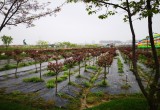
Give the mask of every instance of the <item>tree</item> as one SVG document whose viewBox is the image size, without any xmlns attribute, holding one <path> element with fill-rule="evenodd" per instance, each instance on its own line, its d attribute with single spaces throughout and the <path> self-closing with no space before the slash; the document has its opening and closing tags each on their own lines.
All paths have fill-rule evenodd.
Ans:
<svg viewBox="0 0 160 110">
<path fill-rule="evenodd" d="M 50 3 L 51 2 L 43 3 L 37 0 L 2 0 L 0 2 L 0 15 L 2 19 L 2 22 L 0 22 L 0 33 L 4 27 L 14 25 L 12 26 L 17 26 L 19 24 L 26 24 L 28 28 L 29 27 L 34 26 L 33 21 L 45 16 L 55 14 L 60 11 L 60 7 L 64 5 L 63 4 L 55 9 L 53 10 L 48 7 Z"/>
<path fill-rule="evenodd" d="M 103 85 L 107 85 L 106 80 L 107 76 L 106 76 L 108 72 L 109 74 L 109 68 L 111 64 L 113 59 L 113 55 L 111 54 L 106 54 L 106 53 L 102 55 L 98 58 L 98 64 L 100 67 L 104 67 L 104 76 Z M 106 71 L 106 69 L 108 66 L 108 71 Z"/>
<path fill-rule="evenodd" d="M 16 67 L 15 74 L 15 78 L 19 77 L 17 75 L 17 71 L 19 63 L 23 60 L 22 56 L 21 55 L 22 51 L 21 51 L 17 49 L 15 50 L 14 51 L 12 54 L 13 57 L 16 62 Z"/>
<path fill-rule="evenodd" d="M 46 55 L 37 53 L 36 61 L 38 61 L 40 65 L 40 80 L 41 78 L 41 71 L 42 63 L 48 60 L 48 57 Z"/>
<path fill-rule="evenodd" d="M 37 44 L 40 48 L 45 47 L 47 48 L 49 43 L 47 42 L 49 41 L 39 40 L 37 43 Z"/>
<path fill-rule="evenodd" d="M 53 63 L 49 62 L 48 67 L 48 69 L 56 73 L 56 80 L 55 81 L 56 85 L 56 89 L 55 93 L 57 96 L 57 91 L 58 93 L 57 88 L 57 83 L 58 73 L 62 70 L 63 64 L 61 63 Z"/>
<path fill-rule="evenodd" d="M 69 69 L 69 75 L 68 73 L 69 77 L 69 83 L 67 84 L 71 84 L 70 77 L 70 72 L 72 67 L 74 66 L 75 62 L 73 58 L 68 58 L 70 59 L 66 59 L 64 62 L 65 66 L 66 64 Z"/>
<path fill-rule="evenodd" d="M 12 43 L 13 39 L 11 36 L 7 36 L 3 35 L 1 38 L 2 41 L 6 48 L 7 51 L 7 49 L 11 43 Z"/>
</svg>

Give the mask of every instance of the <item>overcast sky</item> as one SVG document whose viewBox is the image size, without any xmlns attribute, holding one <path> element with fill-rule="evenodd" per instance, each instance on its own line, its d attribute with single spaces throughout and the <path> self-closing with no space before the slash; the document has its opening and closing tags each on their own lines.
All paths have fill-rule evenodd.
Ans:
<svg viewBox="0 0 160 110">
<path fill-rule="evenodd" d="M 52 16 L 51 17 L 49 16 L 41 19 L 35 22 L 36 26 L 31 28 L 27 28 L 23 25 L 19 25 L 16 27 L 11 27 L 10 31 L 8 28 L 4 28 L 0 34 L 0 36 L 5 35 L 12 36 L 14 39 L 12 44 L 23 44 L 23 39 L 26 39 L 27 44 L 35 44 L 39 40 L 44 40 L 49 42 L 50 43 L 60 42 L 67 41 L 74 43 L 99 43 L 100 40 L 120 40 L 122 41 L 131 40 L 131 34 L 129 26 L 129 24 L 123 22 L 123 15 L 124 14 L 120 13 L 107 19 L 103 20 L 98 19 L 98 14 L 94 15 L 88 15 L 85 9 L 85 5 L 82 3 L 78 3 L 76 4 L 67 4 L 62 8 L 61 12 L 58 13 L 56 17 Z M 144 20 L 140 21 L 136 20 L 132 23 L 134 23 L 135 30 L 137 38 L 137 39 L 141 39 L 148 35 L 147 26 L 147 20 Z M 160 33 L 160 15 L 158 15 L 154 17 L 153 22 L 153 31 L 157 33 Z M 63 0 L 58 1 L 54 0 L 53 4 L 51 5 L 54 7 L 61 4 Z M 1 40 L 0 42 L 0 46 L 2 44 Z"/>
</svg>

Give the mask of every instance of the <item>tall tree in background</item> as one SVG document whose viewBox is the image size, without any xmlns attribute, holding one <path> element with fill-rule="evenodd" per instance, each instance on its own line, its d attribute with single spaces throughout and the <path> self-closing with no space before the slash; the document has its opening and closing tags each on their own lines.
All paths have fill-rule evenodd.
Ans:
<svg viewBox="0 0 160 110">
<path fill-rule="evenodd" d="M 13 25 L 16 26 L 19 24 L 26 24 L 28 27 L 33 26 L 34 26 L 33 21 L 40 18 L 45 16 L 54 14 L 60 11 L 60 8 L 62 5 L 53 10 L 48 7 L 50 3 L 51 2 L 43 3 L 37 0 L 1 0 L 0 3 L 0 14 L 2 21 L 0 21 L 0 33 L 4 27 Z"/>
<path fill-rule="evenodd" d="M 5 35 L 1 37 L 1 39 L 6 48 L 6 51 L 7 49 L 12 42 L 13 40 L 14 39 L 10 36 L 5 36 Z"/>
</svg>

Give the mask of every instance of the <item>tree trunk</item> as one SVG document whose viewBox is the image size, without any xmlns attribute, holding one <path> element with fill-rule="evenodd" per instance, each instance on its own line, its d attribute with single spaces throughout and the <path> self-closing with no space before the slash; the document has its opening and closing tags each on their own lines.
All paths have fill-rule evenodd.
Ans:
<svg viewBox="0 0 160 110">
<path fill-rule="evenodd" d="M 128 13 L 130 27 L 132 35 L 132 54 L 133 58 L 132 56 L 133 69 L 133 73 L 135 76 L 139 86 L 143 94 L 146 98 L 147 100 L 148 98 L 147 97 L 148 95 L 142 83 L 142 81 L 138 73 L 137 69 L 136 54 L 136 43 L 135 45 L 136 41 L 136 38 L 133 26 L 131 15 L 129 4 L 128 0 L 126 0 Z"/>
<path fill-rule="evenodd" d="M 80 61 L 79 63 L 79 77 L 80 75 Z"/>
<path fill-rule="evenodd" d="M 15 78 L 17 78 L 17 71 L 19 62 L 17 62 L 16 67 L 15 74 Z"/>
<path fill-rule="evenodd" d="M 35 62 L 36 74 L 38 72 L 37 68 L 36 61 Z"/>
<path fill-rule="evenodd" d="M 70 69 L 72 68 L 69 68 L 69 85 L 71 81 L 70 80 Z"/>
<path fill-rule="evenodd" d="M 155 71 L 156 72 L 152 83 L 151 82 L 149 93 L 149 100 L 148 102 L 150 106 L 150 110 L 157 110 L 158 108 L 158 104 L 156 94 L 157 96 L 156 92 L 158 84 L 158 81 L 160 77 L 159 64 L 157 53 L 154 43 L 153 33 L 152 28 L 152 20 L 153 14 L 151 10 L 152 10 L 151 4 L 151 0 L 147 0 L 147 10 L 149 11 L 148 18 L 148 28 L 150 40 L 152 52 L 154 61 Z"/>
<path fill-rule="evenodd" d="M 93 58 L 93 67 L 94 65 L 94 56 Z"/>
<path fill-rule="evenodd" d="M 41 78 L 41 62 L 40 64 L 40 80 Z"/>
<path fill-rule="evenodd" d="M 85 66 L 85 70 L 84 70 L 86 73 L 86 60 L 84 60 Z"/>
<path fill-rule="evenodd" d="M 55 80 L 56 88 L 55 95 L 57 95 L 57 81 L 58 73 L 56 73 L 56 82 Z"/>
<path fill-rule="evenodd" d="M 106 80 L 106 67 L 104 67 L 104 83 Z"/>
</svg>

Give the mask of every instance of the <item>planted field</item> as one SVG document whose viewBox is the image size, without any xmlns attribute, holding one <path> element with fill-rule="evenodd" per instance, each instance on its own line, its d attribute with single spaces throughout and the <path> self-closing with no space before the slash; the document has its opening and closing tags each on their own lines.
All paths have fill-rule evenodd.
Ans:
<svg viewBox="0 0 160 110">
<path fill-rule="evenodd" d="M 114 95 L 124 94 L 123 98 L 131 94 L 137 93 L 141 93 L 135 77 L 132 72 L 132 66 L 129 59 L 123 51 L 121 52 L 113 48 L 89 48 L 85 49 L 49 50 L 30 50 L 22 51 L 20 50 L 8 51 L 7 54 L 2 52 L 1 56 L 5 56 L 9 58 L 1 60 L 0 82 L 0 89 L 3 90 L 2 94 L 10 94 L 10 97 L 15 97 L 20 95 L 18 94 L 35 94 L 31 97 L 36 101 L 32 103 L 34 104 L 39 98 L 44 100 L 44 108 L 46 102 L 50 103 L 49 107 L 55 106 L 61 108 L 74 109 L 85 109 L 99 104 L 102 102 L 107 102 L 112 99 Z M 145 86 L 147 86 L 148 76 L 143 74 L 143 67 L 146 66 L 139 62 L 139 66 L 141 67 L 141 76 L 147 79 L 143 81 Z M 4 102 L 0 102 L 3 103 L 7 100 L 7 96 L 0 96 L 3 97 Z M 15 65 L 14 69 L 8 65 Z M 119 100 L 116 101 L 112 103 L 118 103 Z M 133 99 L 127 99 L 124 101 L 131 100 Z M 31 108 L 36 108 L 31 105 Z M 106 105 L 107 108 L 111 105 Z M 141 102 L 143 103 L 143 100 L 139 100 Z M 18 100 L 24 100 L 23 99 L 17 99 Z M 23 66 L 18 66 L 21 64 Z M 134 103 L 139 103 L 138 101 Z M 121 110 L 126 110 L 125 108 Z M 7 56 L 9 52 L 9 56 Z M 15 96 L 12 94 L 16 94 Z M 96 108 L 92 109 L 96 110 Z M 143 96 L 140 97 L 143 98 Z"/>
</svg>

